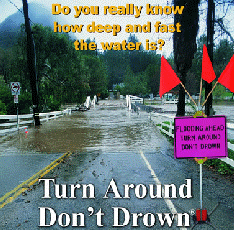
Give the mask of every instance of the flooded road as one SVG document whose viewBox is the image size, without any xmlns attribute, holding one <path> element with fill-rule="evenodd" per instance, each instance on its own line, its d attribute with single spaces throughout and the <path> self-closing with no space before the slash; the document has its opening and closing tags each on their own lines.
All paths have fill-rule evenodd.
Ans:
<svg viewBox="0 0 234 230">
<path fill-rule="evenodd" d="M 92 127 L 88 127 L 89 119 L 85 113 L 74 113 L 70 116 L 64 116 L 54 120 L 44 123 L 38 128 L 30 127 L 28 129 L 28 134 L 26 134 L 22 131 L 18 134 L 14 135 L 14 134 L 7 137 L 0 147 L 1 154 L 31 154 L 35 153 L 46 154 L 63 153 L 69 151 L 82 151 L 84 147 L 89 146 L 91 139 L 94 145 L 96 137 L 98 130 L 92 130 Z"/>
<path fill-rule="evenodd" d="M 67 223 L 64 218 L 68 215 L 72 218 L 72 213 L 84 213 L 84 226 L 77 229 L 134 229 L 138 225 L 138 229 L 190 229 L 177 226 L 176 220 L 170 228 L 166 222 L 163 228 L 159 219 L 150 227 L 150 220 L 139 216 L 138 224 L 131 217 L 128 223 L 124 224 L 125 215 L 123 211 L 134 213 L 150 214 L 163 213 L 189 213 L 199 207 L 199 166 L 192 160 L 175 160 L 173 155 L 174 147 L 159 131 L 150 121 L 147 112 L 129 112 L 124 101 L 106 101 L 99 101 L 99 105 L 86 112 L 75 112 L 69 116 L 65 116 L 43 124 L 39 129 L 29 128 L 27 137 L 24 133 L 9 136 L 0 145 L 2 155 L 0 161 L 15 156 L 18 162 L 25 157 L 25 164 L 31 167 L 42 164 L 43 159 L 53 157 L 68 151 L 74 152 L 67 160 L 45 176 L 45 178 L 55 180 L 60 185 L 59 194 L 63 193 L 62 185 L 81 185 L 93 185 L 95 192 L 95 198 L 85 198 L 83 189 L 76 189 L 75 198 L 71 198 L 71 188 L 67 186 L 65 197 L 56 198 L 54 183 L 50 182 L 50 192 L 51 198 L 42 198 L 45 191 L 43 182 L 38 185 L 24 196 L 20 196 L 12 202 L 0 209 L 0 229 L 45 229 L 39 226 L 41 216 L 39 208 L 44 207 L 53 209 L 58 216 L 63 212 L 63 224 Z M 233 183 L 224 177 L 204 168 L 203 183 L 204 208 L 210 211 L 214 208 L 217 202 L 221 203 L 211 218 L 212 224 L 218 229 L 230 230 L 234 228 L 234 219 L 233 214 L 234 206 L 233 195 L 234 187 Z M 148 188 L 150 184 L 175 185 L 177 197 L 171 199 L 157 198 L 151 199 L 148 189 L 143 199 L 144 187 Z M 179 186 L 186 183 L 187 178 L 192 180 L 192 197 L 188 199 L 180 197 L 178 190 Z M 116 199 L 112 190 L 108 194 L 108 199 L 104 197 L 113 178 L 116 183 L 121 197 Z M 122 208 L 118 217 L 119 227 L 114 227 L 113 207 Z M 138 186 L 141 190 L 130 189 L 128 198 L 124 185 Z M 102 214 L 102 226 L 98 226 L 96 213 L 101 210 Z M 49 229 L 64 229 L 57 220 Z M 46 215 L 46 224 L 50 223 L 51 215 L 48 208 Z M 205 225 L 193 229 L 213 229 Z M 65 229 L 74 229 L 71 221 Z M 190 218 L 190 226 L 194 225 Z M 35 161 L 36 156 L 42 157 Z M 24 173 L 29 176 L 29 171 Z M 18 178 L 22 172 L 18 172 Z M 10 175 L 7 180 L 11 181 Z"/>
<path fill-rule="evenodd" d="M 215 115 L 225 115 L 227 119 L 227 123 L 228 122 L 234 123 L 234 105 L 213 105 L 213 108 L 215 112 Z M 176 115 L 177 107 L 177 105 L 175 104 L 160 104 L 156 105 L 152 105 L 152 107 L 157 108 L 161 108 L 162 110 L 162 112 L 171 114 Z M 194 111 L 191 106 L 186 105 L 185 111 L 194 114 Z"/>
<path fill-rule="evenodd" d="M 117 101 L 102 101 L 100 105 L 86 112 L 75 112 L 68 116 L 64 116 L 54 120 L 44 123 L 38 128 L 33 127 L 28 129 L 28 135 L 21 131 L 19 134 L 8 135 L 0 146 L 0 155 L 37 154 L 54 154 L 63 153 L 68 151 L 75 152 L 92 151 L 90 150 L 105 152 L 120 152 L 137 151 L 140 149 L 147 151 L 153 151 L 162 145 L 162 140 L 155 134 L 153 132 L 147 113 L 142 113 L 138 114 L 133 112 L 129 112 L 124 103 L 124 101 L 119 102 Z"/>
<path fill-rule="evenodd" d="M 55 154 L 67 152 L 67 151 L 76 152 L 95 150 L 106 152 L 121 152 L 132 151 L 141 148 L 147 151 L 151 151 L 162 145 L 161 141 L 158 136 L 152 136 L 152 128 L 147 113 L 130 113 L 126 107 L 125 101 L 111 101 L 105 100 L 107 101 L 101 101 L 97 107 L 85 112 L 74 112 L 69 116 L 64 116 L 54 120 L 44 123 L 38 128 L 33 127 L 28 129 L 28 134 L 26 134 L 22 131 L 18 134 L 12 134 L 0 139 L 0 155 L 37 154 Z M 217 115 L 225 115 L 228 122 L 234 122 L 234 106 L 214 106 Z M 176 109 L 176 105 L 168 105 L 163 105 L 153 106 L 156 107 L 163 107 L 164 111 L 175 114 Z M 154 142 L 156 138 L 158 142 Z"/>
<path fill-rule="evenodd" d="M 0 141 L 0 181 L 3 185 L 0 189 L 0 197 L 39 171 L 64 153 L 69 151 L 72 152 L 89 154 L 91 152 L 105 153 L 138 152 L 142 150 L 147 152 L 151 152 L 160 147 L 165 148 L 170 148 L 165 140 L 159 137 L 154 127 L 150 124 L 147 113 L 142 113 L 138 114 L 129 112 L 124 101 L 101 101 L 99 105 L 86 112 L 75 112 L 71 115 L 64 116 L 57 119 L 44 123 L 39 128 L 29 127 L 27 135 L 22 131 L 3 137 Z M 11 183 L 7 183 L 10 179 Z"/>
<path fill-rule="evenodd" d="M 102 101 L 99 106 L 86 112 L 74 112 L 69 116 L 64 116 L 54 120 L 44 123 L 38 128 L 29 128 L 27 136 L 22 130 L 19 134 L 7 136 L 0 146 L 0 154 L 6 155 L 15 154 L 30 154 L 37 153 L 46 154 L 63 153 L 68 151 L 77 152 L 96 150 L 106 152 L 111 152 L 132 151 L 141 148 L 152 149 L 157 147 L 161 144 L 151 140 L 152 136 L 147 132 L 150 127 L 148 123 L 148 113 L 139 114 L 129 112 L 124 101 Z M 147 140 L 147 146 L 145 140 Z"/>
</svg>

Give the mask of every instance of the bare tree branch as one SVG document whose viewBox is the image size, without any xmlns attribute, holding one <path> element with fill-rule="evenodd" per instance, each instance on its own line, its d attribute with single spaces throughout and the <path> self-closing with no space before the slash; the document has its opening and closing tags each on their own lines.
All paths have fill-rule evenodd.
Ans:
<svg viewBox="0 0 234 230">
<path fill-rule="evenodd" d="M 233 43 L 234 41 L 234 39 L 230 32 L 226 29 L 223 22 L 223 18 L 218 18 L 220 19 L 216 19 L 215 22 L 216 23 L 217 23 L 219 27 L 220 27 L 222 31 L 226 33 Z"/>
</svg>

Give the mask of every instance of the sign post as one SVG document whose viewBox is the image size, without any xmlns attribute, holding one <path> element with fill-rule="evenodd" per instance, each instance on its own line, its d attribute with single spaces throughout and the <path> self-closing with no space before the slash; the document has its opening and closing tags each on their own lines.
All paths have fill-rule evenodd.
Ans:
<svg viewBox="0 0 234 230">
<path fill-rule="evenodd" d="M 202 193 L 203 188 L 202 187 L 202 176 L 203 178 L 202 172 L 202 168 L 203 164 L 200 164 L 200 210 L 203 210 L 202 197 L 203 194 Z"/>
<path fill-rule="evenodd" d="M 203 163 L 209 158 L 216 158 L 227 157 L 228 152 L 227 149 L 226 121 L 226 116 L 217 116 L 207 117 L 202 111 L 198 111 L 193 117 L 181 117 L 175 118 L 174 127 L 174 152 L 175 158 L 195 158 L 195 160 L 200 166 L 200 209 L 196 209 L 196 215 L 193 217 L 195 224 L 192 229 L 198 224 L 207 224 L 213 227 L 210 222 L 206 209 L 203 209 L 203 184 L 202 180 L 203 174 Z M 212 214 L 217 207 L 216 206 L 210 215 Z"/>
<path fill-rule="evenodd" d="M 200 166 L 200 210 L 203 210 L 203 197 L 202 199 L 203 195 L 202 190 L 203 190 L 202 186 L 203 186 L 202 180 L 203 176 L 203 172 L 202 170 L 203 164 L 207 159 L 207 157 L 203 158 L 205 159 L 199 159 L 195 158 L 195 160 Z"/>
<path fill-rule="evenodd" d="M 14 94 L 14 103 L 16 104 L 17 110 L 17 129 L 19 129 L 19 125 L 18 112 L 18 95 L 20 95 L 20 82 L 11 82 L 11 91 L 13 96 Z"/>
<path fill-rule="evenodd" d="M 14 95 L 14 103 L 16 104 L 17 110 L 17 129 L 19 129 L 19 125 L 18 112 L 18 95 Z"/>
<path fill-rule="evenodd" d="M 169 91 L 180 83 L 184 90 L 190 97 L 196 107 L 197 111 L 193 117 L 181 117 L 175 118 L 174 127 L 174 152 L 175 158 L 195 158 L 196 162 L 200 165 L 200 209 L 196 210 L 196 215 L 194 217 L 195 224 L 192 229 L 198 224 L 207 224 L 211 226 L 209 218 L 207 214 L 207 210 L 203 210 L 202 197 L 202 164 L 209 158 L 219 158 L 228 156 L 227 146 L 226 125 L 226 116 L 216 116 L 208 117 L 202 112 L 202 108 L 205 104 L 206 106 L 205 110 L 207 115 L 214 115 L 210 113 L 209 106 L 213 104 L 207 102 L 212 101 L 211 95 L 218 82 L 234 93 L 234 85 L 232 80 L 234 69 L 234 54 L 233 56 L 215 84 L 213 88 L 211 83 L 216 77 L 212 65 L 206 46 L 204 44 L 203 48 L 202 71 L 200 86 L 200 92 L 198 106 L 190 95 L 180 80 L 176 75 L 167 61 L 162 56 L 161 61 L 160 86 L 159 94 L 161 98 L 163 94 Z M 206 88 L 206 98 L 201 107 L 202 79 L 206 81 L 206 84 L 210 86 Z M 208 2 L 213 4 L 213 0 L 209 0 Z M 218 204 L 211 213 L 212 214 L 218 206 Z M 169 85 L 168 82 L 174 82 Z M 209 43 L 212 44 L 213 40 Z"/>
</svg>

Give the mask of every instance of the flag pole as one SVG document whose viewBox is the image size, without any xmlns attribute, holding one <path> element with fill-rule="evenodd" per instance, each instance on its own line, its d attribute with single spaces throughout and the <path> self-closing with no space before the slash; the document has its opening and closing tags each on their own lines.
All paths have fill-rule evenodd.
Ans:
<svg viewBox="0 0 234 230">
<path fill-rule="evenodd" d="M 202 91 L 202 78 L 201 76 L 200 87 L 200 92 L 199 97 L 198 108 L 199 106 L 198 110 L 200 110 L 201 99 Z"/>
<path fill-rule="evenodd" d="M 186 89 L 183 83 L 181 81 L 180 83 L 181 85 L 185 91 L 188 95 L 195 105 L 197 108 L 197 104 L 196 103 L 189 93 Z"/>
<path fill-rule="evenodd" d="M 207 97 L 203 104 L 202 103 L 202 108 L 204 106 L 207 101 L 209 97 L 212 93 L 218 83 L 218 80 L 213 87 L 212 89 L 207 96 Z"/>
</svg>

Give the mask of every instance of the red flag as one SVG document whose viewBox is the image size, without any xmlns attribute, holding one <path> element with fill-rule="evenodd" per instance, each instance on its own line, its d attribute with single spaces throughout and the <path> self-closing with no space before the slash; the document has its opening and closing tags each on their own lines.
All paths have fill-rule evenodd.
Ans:
<svg viewBox="0 0 234 230">
<path fill-rule="evenodd" d="M 162 96 L 162 95 L 169 91 L 176 86 L 181 82 L 172 68 L 165 58 L 162 55 L 161 60 L 161 64 L 160 81 L 160 87 L 159 94 L 161 98 Z"/>
<path fill-rule="evenodd" d="M 203 48 L 203 52 L 202 69 L 202 79 L 208 82 L 209 83 L 210 83 L 216 78 L 215 73 L 213 69 L 211 60 L 210 60 L 207 50 L 207 48 L 204 43 Z"/>
<path fill-rule="evenodd" d="M 218 80 L 218 82 L 227 88 L 232 92 L 234 93 L 234 55 L 233 55 L 230 61 L 223 72 L 222 73 Z"/>
</svg>

